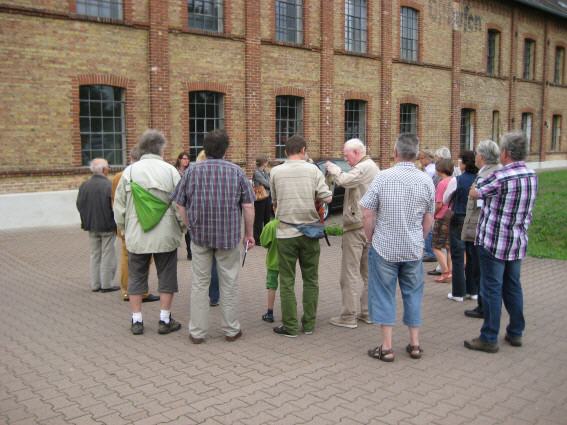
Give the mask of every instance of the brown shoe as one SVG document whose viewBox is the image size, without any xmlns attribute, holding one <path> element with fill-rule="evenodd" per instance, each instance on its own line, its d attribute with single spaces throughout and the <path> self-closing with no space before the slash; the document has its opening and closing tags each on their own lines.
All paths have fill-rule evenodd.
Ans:
<svg viewBox="0 0 567 425">
<path fill-rule="evenodd" d="M 239 330 L 239 331 L 236 335 L 232 336 L 228 336 L 228 335 L 225 336 L 225 340 L 228 342 L 233 342 L 239 339 L 243 335 L 241 330 Z"/>
<path fill-rule="evenodd" d="M 494 343 L 485 342 L 479 338 L 475 338 L 471 340 L 464 340 L 464 346 L 469 349 L 474 350 L 481 351 L 489 353 L 496 353 L 499 349 L 498 344 Z"/>
<path fill-rule="evenodd" d="M 205 342 L 205 338 L 200 338 L 194 337 L 190 334 L 189 333 L 189 338 L 192 343 L 195 344 L 200 344 Z"/>
</svg>

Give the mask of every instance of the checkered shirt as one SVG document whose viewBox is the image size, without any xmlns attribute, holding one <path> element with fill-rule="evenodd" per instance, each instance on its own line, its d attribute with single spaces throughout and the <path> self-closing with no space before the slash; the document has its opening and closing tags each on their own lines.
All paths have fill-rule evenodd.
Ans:
<svg viewBox="0 0 567 425">
<path fill-rule="evenodd" d="M 177 189 L 176 202 L 186 208 L 189 225 L 189 230 L 192 241 L 198 245 L 211 248 L 224 249 L 231 249 L 237 246 L 241 237 L 241 205 L 255 202 L 255 197 L 251 185 L 241 168 L 234 164 L 224 160 L 214 159 L 208 159 L 191 165 L 184 175 Z"/>
<path fill-rule="evenodd" d="M 484 200 L 477 227 L 477 235 L 475 244 L 482 246 L 496 258 L 505 261 L 514 261 L 522 258 L 526 255 L 528 239 L 527 230 L 532 220 L 532 211 L 536 198 L 538 182 L 535 172 L 527 168 L 523 161 L 518 161 L 504 166 L 482 181 L 477 188 L 480 198 Z"/>
<path fill-rule="evenodd" d="M 427 174 L 417 169 L 412 162 L 401 162 L 388 169 L 378 173 L 360 203 L 362 207 L 376 211 L 376 224 L 372 241 L 372 245 L 378 254 L 388 262 L 398 262 L 415 261 L 422 258 L 424 242 L 422 221 L 424 214 L 429 213 L 433 214 L 435 206 L 434 199 L 435 188 L 431 179 Z"/>
</svg>

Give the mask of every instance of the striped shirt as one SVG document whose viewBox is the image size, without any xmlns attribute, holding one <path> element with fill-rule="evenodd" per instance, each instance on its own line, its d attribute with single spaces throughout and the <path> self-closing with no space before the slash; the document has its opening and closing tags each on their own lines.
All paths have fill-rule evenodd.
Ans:
<svg viewBox="0 0 567 425">
<path fill-rule="evenodd" d="M 433 214 L 435 209 L 434 198 L 435 189 L 432 180 L 428 175 L 417 169 L 412 162 L 399 162 L 394 166 L 377 174 L 375 178 L 359 204 L 364 208 L 376 211 L 376 223 L 372 241 L 372 245 L 378 254 L 388 262 L 399 262 L 416 261 L 422 258 L 424 242 L 423 233 L 423 216 L 428 213 Z"/>
<path fill-rule="evenodd" d="M 532 218 L 532 212 L 537 192 L 537 177 L 534 171 L 527 168 L 523 161 L 518 161 L 507 165 L 496 171 L 480 183 L 477 189 L 480 197 L 485 201 L 480 214 L 475 245 L 481 245 L 496 258 L 505 261 L 511 261 L 520 259 L 526 256 L 528 239 L 527 230 Z"/>
<path fill-rule="evenodd" d="M 189 225 L 189 230 L 192 241 L 198 245 L 210 248 L 225 249 L 234 249 L 238 244 L 241 237 L 241 205 L 253 203 L 255 199 L 252 187 L 241 168 L 234 164 L 224 160 L 216 159 L 208 159 L 191 165 L 184 175 L 177 189 L 176 203 L 186 208 Z"/>
</svg>

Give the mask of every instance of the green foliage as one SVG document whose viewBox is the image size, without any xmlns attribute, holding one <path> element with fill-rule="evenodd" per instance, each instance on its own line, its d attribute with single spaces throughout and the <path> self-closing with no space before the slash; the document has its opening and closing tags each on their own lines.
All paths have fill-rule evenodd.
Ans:
<svg viewBox="0 0 567 425">
<path fill-rule="evenodd" d="M 542 172 L 538 174 L 538 193 L 533 213 L 533 220 L 528 232 L 529 232 L 528 255 L 536 257 L 567 260 L 567 170 Z"/>
<path fill-rule="evenodd" d="M 343 229 L 341 225 L 330 225 L 325 227 L 326 233 L 331 236 L 342 236 L 344 232 L 343 233 Z"/>
</svg>

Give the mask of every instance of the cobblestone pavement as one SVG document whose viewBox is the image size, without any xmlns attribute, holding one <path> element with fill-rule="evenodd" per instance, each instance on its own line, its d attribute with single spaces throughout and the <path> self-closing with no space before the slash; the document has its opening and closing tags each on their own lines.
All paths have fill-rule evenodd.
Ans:
<svg viewBox="0 0 567 425">
<path fill-rule="evenodd" d="M 320 268 L 320 301 L 315 334 L 291 339 L 274 335 L 270 325 L 259 320 L 265 305 L 263 248 L 252 249 L 240 277 L 241 293 L 240 315 L 244 337 L 235 343 L 226 343 L 220 330 L 220 308 L 211 309 L 211 332 L 206 344 L 194 345 L 188 341 L 190 266 L 181 247 L 179 258 L 180 294 L 174 299 L 173 316 L 184 324 L 179 333 L 162 336 L 157 334 L 159 303 L 143 304 L 146 334 L 136 337 L 130 334 L 128 305 L 116 293 L 91 293 L 88 281 L 88 234 L 73 227 L 0 232 L 0 315 L 0 424 L 194 424 L 420 424 L 457 425 L 462 424 L 567 425 L 567 340 L 565 336 L 567 301 L 567 262 L 527 259 L 523 266 L 527 327 L 522 349 L 503 344 L 498 355 L 473 352 L 463 348 L 463 339 L 477 336 L 481 321 L 464 317 L 463 310 L 474 305 L 469 301 L 463 305 L 446 299 L 449 285 L 426 281 L 422 343 L 426 353 L 421 361 L 411 360 L 403 350 L 408 341 L 407 331 L 400 325 L 395 330 L 396 361 L 390 365 L 367 357 L 366 350 L 378 343 L 379 328 L 364 324 L 353 330 L 333 327 L 327 321 L 339 311 L 340 238 L 332 238 L 332 248 L 322 244 Z M 151 276 L 151 289 L 156 290 L 155 271 Z"/>
</svg>

